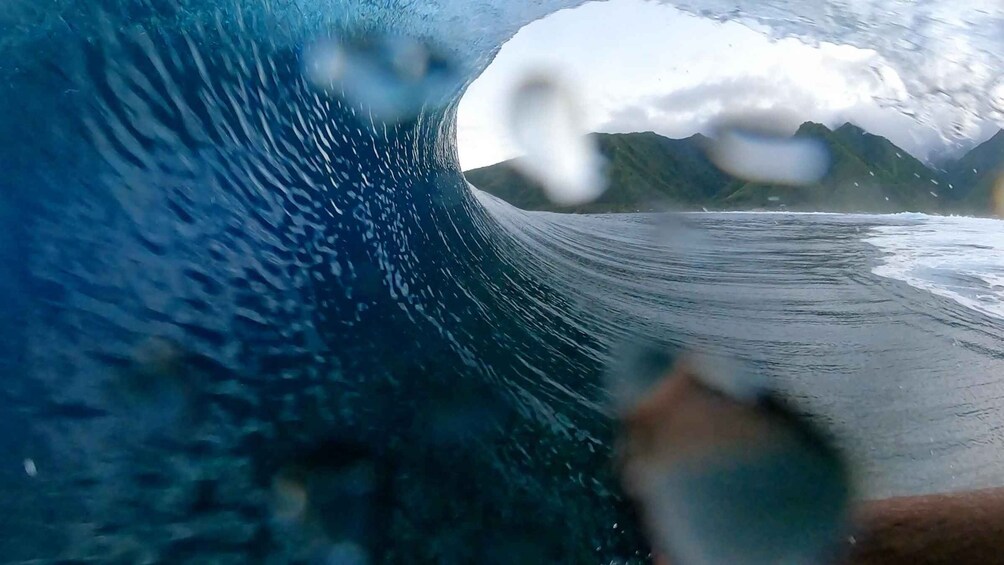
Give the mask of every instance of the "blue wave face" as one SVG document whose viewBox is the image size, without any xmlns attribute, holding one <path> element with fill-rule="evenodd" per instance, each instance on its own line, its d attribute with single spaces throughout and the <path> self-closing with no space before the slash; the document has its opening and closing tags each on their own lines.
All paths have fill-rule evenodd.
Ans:
<svg viewBox="0 0 1004 565">
<path fill-rule="evenodd" d="M 593 560 L 637 550 L 637 538 L 610 529 L 611 523 L 627 524 L 607 475 L 608 422 L 601 416 L 595 339 L 560 316 L 542 321 L 540 305 L 562 312 L 567 301 L 524 268 L 534 260 L 475 202 L 455 163 L 453 115 L 465 76 L 456 62 L 457 83 L 450 95 L 412 115 L 386 122 L 344 94 L 313 85 L 303 73 L 311 32 L 284 27 L 291 15 L 188 7 L 183 10 L 152 3 L 65 11 L 45 33 L 21 37 L 5 67 L 0 155 L 4 176 L 0 254 L 6 267 L 2 280 L 3 452 L 35 471 L 4 470 L 0 486 L 11 519 L 0 546 L 7 558 L 211 559 L 362 559 L 366 554 L 407 562 Z"/>
</svg>

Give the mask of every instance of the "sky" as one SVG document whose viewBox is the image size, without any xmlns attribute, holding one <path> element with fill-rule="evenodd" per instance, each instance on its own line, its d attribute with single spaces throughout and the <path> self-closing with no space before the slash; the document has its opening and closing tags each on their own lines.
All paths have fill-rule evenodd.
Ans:
<svg viewBox="0 0 1004 565">
<path fill-rule="evenodd" d="M 722 23 L 686 14 L 672 7 L 639 0 L 611 0 L 560 11 L 526 26 L 504 45 L 495 60 L 469 88 L 458 110 L 458 144 L 461 164 L 465 171 L 517 156 L 518 152 L 509 137 L 506 116 L 507 99 L 525 75 L 543 72 L 555 77 L 576 95 L 584 113 L 584 130 L 610 132 L 654 131 L 674 139 L 711 131 L 715 122 L 732 115 L 765 115 L 793 132 L 801 122 L 810 120 L 834 126 L 850 121 L 875 134 L 882 135 L 923 161 L 936 156 L 947 148 L 938 130 L 881 104 L 881 100 L 896 100 L 908 95 L 897 71 L 875 51 L 825 43 L 813 47 L 794 39 L 771 41 L 764 31 L 731 22 Z M 997 129 L 988 122 L 977 127 L 973 141 L 992 135 Z"/>
</svg>

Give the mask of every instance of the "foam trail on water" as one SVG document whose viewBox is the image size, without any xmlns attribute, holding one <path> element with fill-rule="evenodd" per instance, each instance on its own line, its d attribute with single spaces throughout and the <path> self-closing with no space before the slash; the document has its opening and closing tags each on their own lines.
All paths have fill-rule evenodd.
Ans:
<svg viewBox="0 0 1004 565">
<path fill-rule="evenodd" d="M 914 215 L 910 223 L 899 225 L 876 226 L 865 240 L 885 253 L 880 264 L 872 269 L 873 274 L 904 282 L 916 288 L 953 300 L 966 307 L 994 317 L 1004 319 L 1004 223 L 1000 220 L 963 217 L 942 217 Z"/>
</svg>

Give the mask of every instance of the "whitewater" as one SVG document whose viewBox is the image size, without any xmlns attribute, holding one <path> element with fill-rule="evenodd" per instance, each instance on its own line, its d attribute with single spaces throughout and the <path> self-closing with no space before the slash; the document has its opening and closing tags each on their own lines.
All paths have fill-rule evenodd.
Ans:
<svg viewBox="0 0 1004 565">
<path fill-rule="evenodd" d="M 1001 220 L 963 217 L 935 217 L 918 214 L 890 225 L 873 228 L 873 234 L 864 240 L 885 252 L 884 260 L 872 270 L 875 274 L 904 282 L 912 286 L 955 301 L 978 312 L 997 319 L 1004 318 L 1004 232 Z"/>
</svg>

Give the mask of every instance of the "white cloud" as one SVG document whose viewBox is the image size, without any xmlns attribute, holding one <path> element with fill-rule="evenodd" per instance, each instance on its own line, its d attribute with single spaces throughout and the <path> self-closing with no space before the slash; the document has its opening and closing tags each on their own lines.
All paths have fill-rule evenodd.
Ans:
<svg viewBox="0 0 1004 565">
<path fill-rule="evenodd" d="M 835 125 L 847 120 L 887 137 L 910 152 L 924 158 L 932 149 L 943 150 L 947 143 L 938 133 L 961 121 L 956 107 L 929 113 L 924 124 L 895 109 L 909 96 L 903 79 L 892 64 L 875 51 L 830 43 L 808 45 L 796 39 L 773 40 L 763 32 L 735 23 L 722 23 L 689 15 L 668 6 L 637 0 L 613 0 L 559 12 L 527 26 L 503 47 L 495 61 L 470 88 L 459 109 L 459 151 L 464 169 L 488 164 L 517 155 L 514 145 L 507 140 L 503 112 L 509 91 L 525 74 L 544 68 L 556 70 L 572 85 L 587 110 L 586 129 L 615 132 L 652 130 L 673 137 L 684 137 L 705 130 L 720 116 L 766 110 L 781 111 L 795 117 L 797 123 L 810 120 Z M 962 140 L 990 132 L 988 123 L 974 115 L 960 125 Z"/>
</svg>

